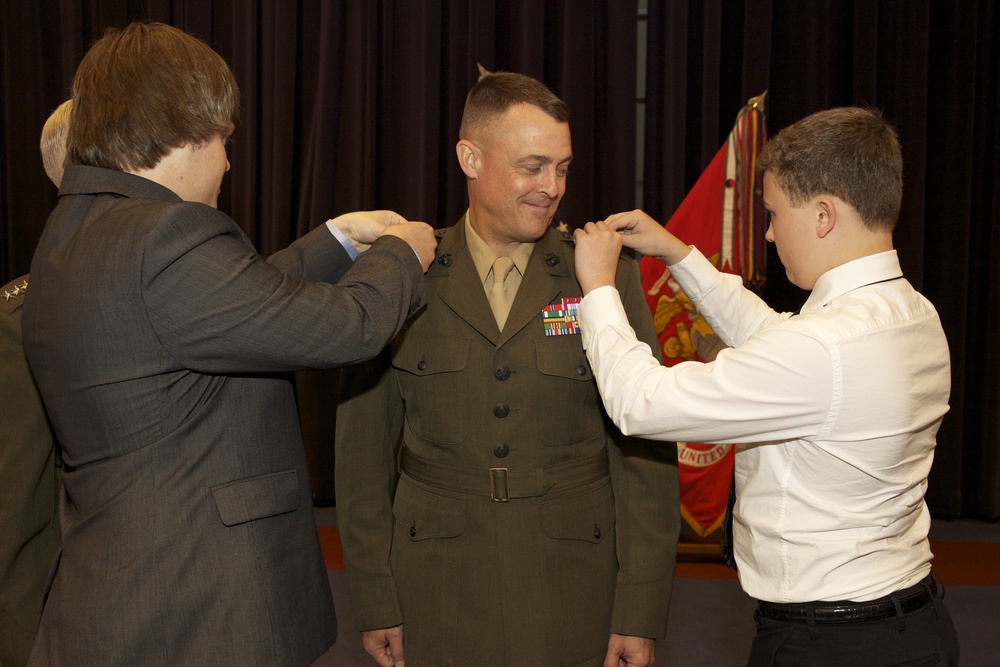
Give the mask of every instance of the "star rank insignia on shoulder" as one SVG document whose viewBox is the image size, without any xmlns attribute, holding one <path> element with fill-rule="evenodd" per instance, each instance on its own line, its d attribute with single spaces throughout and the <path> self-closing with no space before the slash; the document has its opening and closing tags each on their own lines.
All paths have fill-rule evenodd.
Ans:
<svg viewBox="0 0 1000 667">
<path fill-rule="evenodd" d="M 11 300 L 19 297 L 23 297 L 27 290 L 28 284 L 27 279 L 24 278 L 18 279 L 3 288 L 3 296 L 6 302 Z"/>
<path fill-rule="evenodd" d="M 561 298 L 560 302 L 551 304 L 543 308 L 543 328 L 545 336 L 572 335 L 580 335 L 578 309 L 582 297 Z"/>
</svg>

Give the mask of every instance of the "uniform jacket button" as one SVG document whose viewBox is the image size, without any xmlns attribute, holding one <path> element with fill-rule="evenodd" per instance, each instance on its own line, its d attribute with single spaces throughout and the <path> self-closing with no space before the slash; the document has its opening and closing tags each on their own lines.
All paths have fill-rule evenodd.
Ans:
<svg viewBox="0 0 1000 667">
<path fill-rule="evenodd" d="M 510 369 L 504 366 L 500 366 L 495 369 L 495 378 L 501 381 L 505 381 L 510 378 L 511 373 Z"/>
<path fill-rule="evenodd" d="M 417 364 L 417 369 L 421 371 L 425 370 L 427 366 L 426 361 L 422 360 Z"/>
<path fill-rule="evenodd" d="M 594 532 L 594 536 L 595 540 L 600 540 L 602 533 L 599 527 L 595 525 Z"/>
<path fill-rule="evenodd" d="M 494 415 L 498 418 L 504 418 L 509 415 L 510 410 L 508 405 L 504 403 L 500 403 L 495 406 L 494 411 Z"/>
<path fill-rule="evenodd" d="M 409 535 L 412 539 L 416 536 L 416 528 L 412 524 L 409 530 Z"/>
<path fill-rule="evenodd" d="M 510 449 L 508 445 L 504 443 L 500 443 L 494 447 L 494 455 L 498 458 L 505 458 L 509 453 Z"/>
<path fill-rule="evenodd" d="M 585 364 L 582 363 L 578 366 L 577 371 L 578 375 L 582 377 L 587 375 L 587 368 Z"/>
</svg>

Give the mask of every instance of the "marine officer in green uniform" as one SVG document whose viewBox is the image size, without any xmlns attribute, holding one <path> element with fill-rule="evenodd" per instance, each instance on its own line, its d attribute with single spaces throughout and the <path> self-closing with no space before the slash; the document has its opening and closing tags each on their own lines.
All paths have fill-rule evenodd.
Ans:
<svg viewBox="0 0 1000 667">
<path fill-rule="evenodd" d="M 436 259 L 427 273 L 428 306 L 407 323 L 381 359 L 344 371 L 344 395 L 337 415 L 336 488 L 338 518 L 356 622 L 364 647 L 379 665 L 490 667 L 648 665 L 653 659 L 655 638 L 664 638 L 679 527 L 676 451 L 622 437 L 605 416 L 574 317 L 582 293 L 575 277 L 572 238 L 549 226 L 565 190 L 572 153 L 567 106 L 540 82 L 516 73 L 485 74 L 468 94 L 456 155 L 468 182 L 469 211 L 455 226 L 440 232 Z M 641 339 L 655 349 L 657 341 L 634 260 L 621 258 L 616 282 Z"/>
</svg>

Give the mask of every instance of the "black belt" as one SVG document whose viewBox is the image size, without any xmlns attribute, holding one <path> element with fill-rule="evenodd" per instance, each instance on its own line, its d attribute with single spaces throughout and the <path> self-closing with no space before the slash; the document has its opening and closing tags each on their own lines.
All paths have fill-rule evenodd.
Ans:
<svg viewBox="0 0 1000 667">
<path fill-rule="evenodd" d="M 570 488 L 597 481 L 609 475 L 609 466 L 606 452 L 582 460 L 549 467 L 514 470 L 503 468 L 475 469 L 441 464 L 416 455 L 404 446 L 401 453 L 400 466 L 401 472 L 414 479 L 440 488 L 463 493 L 488 496 L 495 502 L 505 502 L 515 498 L 539 497 L 550 491 Z"/>
<path fill-rule="evenodd" d="M 938 593 L 933 577 L 929 576 L 916 585 L 880 599 L 862 602 L 820 602 L 784 604 L 762 601 L 758 601 L 758 615 L 762 618 L 784 622 L 805 623 L 849 623 L 889 619 L 897 616 L 897 603 L 903 615 L 926 607 Z"/>
</svg>

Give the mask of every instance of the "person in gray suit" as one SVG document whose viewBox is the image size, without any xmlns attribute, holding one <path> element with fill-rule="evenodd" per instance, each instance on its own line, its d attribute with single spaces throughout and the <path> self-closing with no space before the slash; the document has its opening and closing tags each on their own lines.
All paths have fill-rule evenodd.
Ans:
<svg viewBox="0 0 1000 667">
<path fill-rule="evenodd" d="M 68 163 L 58 202 L 45 227 L 31 265 L 32 284 L 23 308 L 24 349 L 63 451 L 62 545 L 29 665 L 188 665 L 308 665 L 336 639 L 336 621 L 314 521 L 290 371 L 350 364 L 375 355 L 425 299 L 424 275 L 436 245 L 431 228 L 384 211 L 337 216 L 265 261 L 233 220 L 215 208 L 221 181 L 229 166 L 224 143 L 239 123 L 237 84 L 226 63 L 202 41 L 164 24 L 138 23 L 107 32 L 85 55 L 74 77 Z"/>
<path fill-rule="evenodd" d="M 0 289 L 0 397 L 0 422 L 3 426 L 3 441 L 0 447 L 0 487 L 4 496 L 0 506 L 0 614 L 0 667 L 21 667 L 26 664 L 40 616 L 42 599 L 52 558 L 57 551 L 59 542 L 57 500 L 61 482 L 57 448 L 46 413 L 26 360 L 21 340 L 22 305 L 29 286 L 29 274 L 16 278 Z M 57 188 L 62 180 L 71 103 L 68 99 L 53 111 L 43 126 L 40 143 L 41 158 L 48 177 Z"/>
<path fill-rule="evenodd" d="M 567 106 L 540 82 L 524 75 L 504 72 L 484 75 L 468 94 L 456 154 L 468 182 L 469 211 L 456 225 L 442 232 L 435 262 L 427 273 L 428 306 L 406 324 L 383 357 L 344 371 L 345 397 L 337 413 L 336 456 L 337 513 L 354 613 L 364 647 L 379 666 L 455 667 L 646 666 L 653 661 L 655 640 L 665 635 L 680 518 L 675 451 L 625 438 L 606 419 L 573 315 L 582 292 L 575 276 L 572 237 L 549 226 L 565 191 L 572 151 Z M 623 257 L 617 263 L 616 281 L 644 339 L 657 346 L 651 314 L 645 302 L 636 261 Z M 399 483 L 394 487 L 395 449 L 402 438 Z"/>
</svg>

